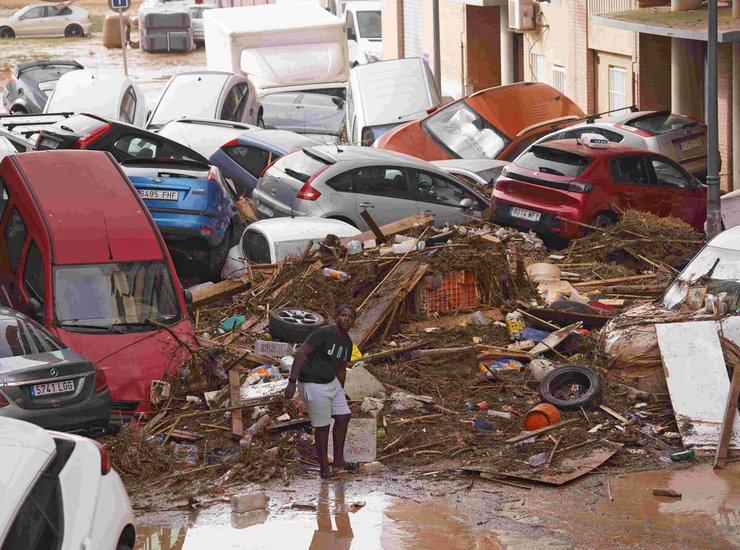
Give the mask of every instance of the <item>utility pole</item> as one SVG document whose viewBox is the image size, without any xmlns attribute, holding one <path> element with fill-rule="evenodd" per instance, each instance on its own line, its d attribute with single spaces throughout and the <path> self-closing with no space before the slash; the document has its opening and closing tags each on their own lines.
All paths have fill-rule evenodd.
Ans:
<svg viewBox="0 0 740 550">
<path fill-rule="evenodd" d="M 441 80 L 440 35 L 439 12 L 439 0 L 432 0 L 432 8 L 433 14 L 432 18 L 433 32 L 433 49 L 434 63 L 433 72 L 438 91 L 442 95 Z"/>
<path fill-rule="evenodd" d="M 707 186 L 707 241 L 721 232 L 721 226 L 720 183 L 719 170 L 718 127 L 717 36 L 718 23 L 717 18 L 717 0 L 708 0 L 708 30 L 706 106 L 707 140 L 707 176 L 706 180 Z"/>
</svg>

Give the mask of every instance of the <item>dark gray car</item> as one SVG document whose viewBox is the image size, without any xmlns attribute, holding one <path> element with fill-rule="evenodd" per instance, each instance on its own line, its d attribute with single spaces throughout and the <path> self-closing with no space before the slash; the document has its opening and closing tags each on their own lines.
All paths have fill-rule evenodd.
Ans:
<svg viewBox="0 0 740 550">
<path fill-rule="evenodd" d="M 52 59 L 48 60 L 29 61 L 17 64 L 9 80 L 3 88 L 3 105 L 6 111 L 11 114 L 34 114 L 41 113 L 47 101 L 57 82 L 62 75 L 75 70 L 83 69 L 82 65 L 75 61 L 69 60 Z"/>
<path fill-rule="evenodd" d="M 7 308 L 0 307 L 0 415 L 26 421 L 52 430 L 81 433 L 90 436 L 103 435 L 107 430 L 112 402 L 105 376 L 96 365 L 70 349 L 37 323 L 23 314 Z"/>
</svg>

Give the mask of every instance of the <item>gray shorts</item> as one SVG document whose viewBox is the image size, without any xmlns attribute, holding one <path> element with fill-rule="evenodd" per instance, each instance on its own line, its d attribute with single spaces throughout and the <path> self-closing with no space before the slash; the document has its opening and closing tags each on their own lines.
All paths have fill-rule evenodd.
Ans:
<svg viewBox="0 0 740 550">
<path fill-rule="evenodd" d="M 314 383 L 299 383 L 297 388 L 300 396 L 306 407 L 311 423 L 313 427 L 322 427 L 330 425 L 332 416 L 350 414 L 350 410 L 345 395 L 344 391 L 336 377 L 332 382 L 326 384 Z"/>
</svg>

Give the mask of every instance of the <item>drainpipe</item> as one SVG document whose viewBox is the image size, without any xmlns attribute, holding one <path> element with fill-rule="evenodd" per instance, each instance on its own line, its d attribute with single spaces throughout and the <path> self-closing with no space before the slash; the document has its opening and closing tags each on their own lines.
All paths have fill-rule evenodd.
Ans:
<svg viewBox="0 0 740 550">
<path fill-rule="evenodd" d="M 509 19 L 508 6 L 505 5 L 500 7 L 500 52 L 501 74 L 501 85 L 505 85 L 514 83 L 514 53 L 513 34 L 509 29 Z M 734 0 L 737 4 L 740 0 Z"/>
<path fill-rule="evenodd" d="M 707 191 L 707 240 L 711 239 L 721 232 L 720 189 L 718 139 L 718 95 L 717 62 L 717 0 L 708 0 L 708 31 L 706 105 L 707 140 L 708 158 Z"/>
<path fill-rule="evenodd" d="M 732 77 L 731 81 L 732 121 L 732 166 L 731 181 L 732 189 L 740 189 L 740 43 L 736 42 L 732 44 Z M 740 0 L 733 0 L 732 5 L 732 17 L 735 19 L 740 19 Z"/>
<path fill-rule="evenodd" d="M 441 78 L 441 64 L 440 41 L 439 7 L 439 0 L 432 0 L 432 6 L 433 44 L 433 50 L 434 62 L 433 73 L 438 90 L 442 93 Z"/>
</svg>

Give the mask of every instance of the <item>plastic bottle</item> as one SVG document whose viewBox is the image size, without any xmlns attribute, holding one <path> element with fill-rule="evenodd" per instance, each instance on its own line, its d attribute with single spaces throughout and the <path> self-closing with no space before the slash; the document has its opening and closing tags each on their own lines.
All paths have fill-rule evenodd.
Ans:
<svg viewBox="0 0 740 550">
<path fill-rule="evenodd" d="M 241 445 L 250 445 L 254 437 L 258 433 L 270 423 L 270 418 L 268 415 L 264 415 L 252 425 L 248 428 L 239 443 Z"/>
<path fill-rule="evenodd" d="M 523 315 L 518 310 L 507 314 L 505 319 L 510 338 L 513 341 L 519 341 L 525 327 Z"/>
<path fill-rule="evenodd" d="M 345 272 L 331 269 L 332 268 L 324 268 L 323 275 L 332 279 L 337 280 L 342 282 L 346 282 L 350 280 L 351 276 Z"/>
<path fill-rule="evenodd" d="M 675 453 L 670 455 L 670 459 L 675 462 L 688 460 L 694 458 L 695 454 L 693 450 L 684 451 Z"/>
</svg>

